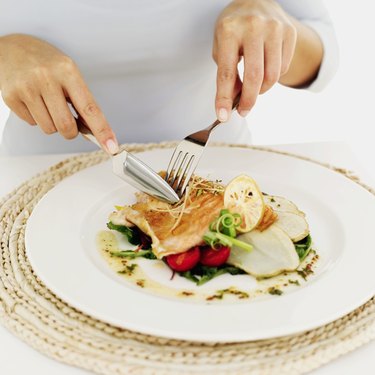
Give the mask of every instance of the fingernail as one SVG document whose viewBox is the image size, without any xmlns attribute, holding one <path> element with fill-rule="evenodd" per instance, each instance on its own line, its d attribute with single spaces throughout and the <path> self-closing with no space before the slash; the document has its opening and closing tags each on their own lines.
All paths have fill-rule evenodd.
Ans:
<svg viewBox="0 0 375 375">
<path fill-rule="evenodd" d="M 116 154 L 119 150 L 118 144 L 112 139 L 110 139 L 106 141 L 106 147 L 107 151 L 111 154 Z"/>
<path fill-rule="evenodd" d="M 246 110 L 242 110 L 240 111 L 239 112 L 240 116 L 245 117 L 249 114 L 250 111 Z"/>
<path fill-rule="evenodd" d="M 228 119 L 228 112 L 225 108 L 221 108 L 220 110 L 219 108 L 218 115 L 218 120 L 222 122 L 226 122 Z"/>
</svg>

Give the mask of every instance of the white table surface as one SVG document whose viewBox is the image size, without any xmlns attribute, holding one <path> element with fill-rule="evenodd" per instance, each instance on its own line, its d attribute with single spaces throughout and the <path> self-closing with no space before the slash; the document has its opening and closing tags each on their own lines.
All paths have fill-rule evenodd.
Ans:
<svg viewBox="0 0 375 375">
<path fill-rule="evenodd" d="M 0 325 L 0 374 L 9 375 L 29 374 L 48 375 L 78 375 L 88 374 L 88 372 L 62 364 L 46 357 L 28 346 L 13 335 Z M 348 145 L 341 143 L 327 143 L 312 143 L 272 146 L 274 148 L 307 156 L 355 171 L 366 184 L 374 186 L 373 177 L 368 172 L 371 167 L 370 162 L 367 167 L 360 164 Z M 67 157 L 67 155 L 49 155 L 47 156 L 37 156 L 0 158 L 0 197 L 11 191 L 15 187 L 26 179 Z M 328 364 L 313 372 L 314 375 L 350 375 L 354 374 L 369 375 L 375 374 L 375 341 L 374 341 Z"/>
</svg>

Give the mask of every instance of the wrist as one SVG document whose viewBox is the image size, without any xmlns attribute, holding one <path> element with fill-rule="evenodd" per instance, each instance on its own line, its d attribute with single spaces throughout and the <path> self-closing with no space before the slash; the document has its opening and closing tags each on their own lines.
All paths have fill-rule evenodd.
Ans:
<svg viewBox="0 0 375 375">
<path fill-rule="evenodd" d="M 288 16 L 296 31 L 297 35 L 297 39 L 294 54 L 288 71 L 280 78 L 279 83 L 290 87 L 299 88 L 308 86 L 317 77 L 323 57 L 323 44 L 318 34 L 313 29 L 297 20 L 291 16 Z"/>
</svg>

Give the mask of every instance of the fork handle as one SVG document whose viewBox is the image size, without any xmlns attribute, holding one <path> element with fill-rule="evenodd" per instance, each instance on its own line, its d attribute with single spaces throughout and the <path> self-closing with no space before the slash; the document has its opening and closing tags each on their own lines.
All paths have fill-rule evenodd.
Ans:
<svg viewBox="0 0 375 375">
<path fill-rule="evenodd" d="M 240 101 L 241 95 L 242 92 L 240 91 L 236 96 L 233 101 L 232 107 L 232 111 L 236 109 L 238 106 Z"/>
</svg>

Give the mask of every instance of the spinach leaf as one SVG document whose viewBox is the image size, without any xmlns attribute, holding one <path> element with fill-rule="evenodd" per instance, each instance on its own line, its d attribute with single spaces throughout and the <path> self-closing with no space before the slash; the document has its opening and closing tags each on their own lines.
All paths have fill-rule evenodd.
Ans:
<svg viewBox="0 0 375 375">
<path fill-rule="evenodd" d="M 189 280 L 195 283 L 197 283 L 199 282 L 199 278 L 198 278 L 194 275 L 192 273 L 190 269 L 189 271 L 179 272 L 177 273 L 181 276 L 184 277 Z"/>
<path fill-rule="evenodd" d="M 306 236 L 306 237 L 299 241 L 294 243 L 296 251 L 300 259 L 300 261 L 303 261 L 306 257 L 310 251 L 312 247 L 312 239 L 310 235 Z"/>
<path fill-rule="evenodd" d="M 118 225 L 111 223 L 113 222 L 107 222 L 107 227 L 112 230 L 115 230 L 125 235 L 130 243 L 134 245 L 138 245 L 141 244 L 141 239 L 139 231 L 137 227 L 132 228 L 122 225 Z"/>
<path fill-rule="evenodd" d="M 239 268 L 225 264 L 221 266 L 217 267 L 211 267 L 198 264 L 191 270 L 183 272 L 178 272 L 179 275 L 186 278 L 191 281 L 196 283 L 198 286 L 202 285 L 216 277 L 217 277 L 223 274 L 228 273 L 232 275 L 245 274 L 245 272 Z"/>
</svg>

